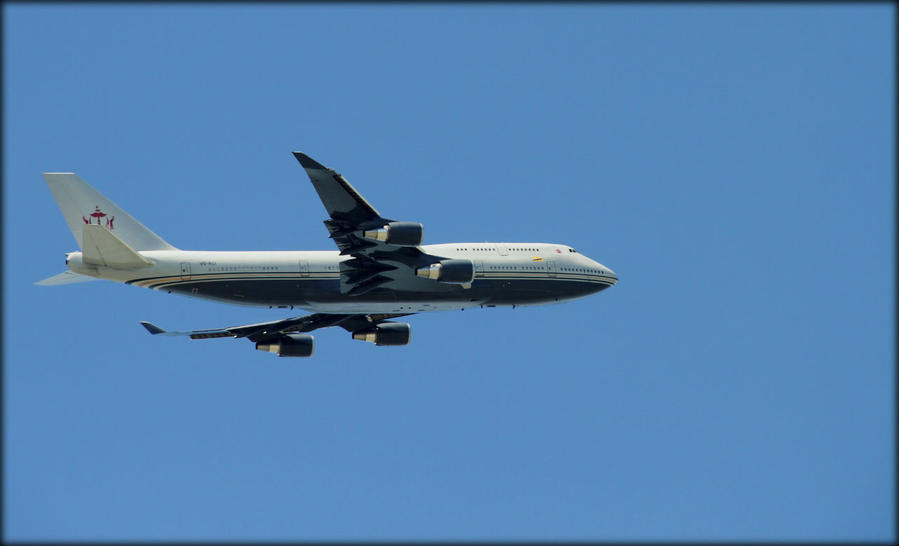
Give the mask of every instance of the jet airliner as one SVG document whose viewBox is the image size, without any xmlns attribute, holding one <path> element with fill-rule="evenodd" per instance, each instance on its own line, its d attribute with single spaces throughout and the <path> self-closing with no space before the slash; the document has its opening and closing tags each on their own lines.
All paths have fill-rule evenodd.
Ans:
<svg viewBox="0 0 899 546">
<path fill-rule="evenodd" d="M 67 270 L 36 284 L 57 285 L 100 279 L 228 303 L 277 308 L 302 308 L 312 314 L 267 322 L 203 330 L 168 331 L 149 322 L 140 323 L 152 334 L 200 339 L 227 337 L 249 339 L 258 349 L 286 357 L 308 357 L 314 352 L 313 330 L 336 325 L 348 331 L 352 338 L 384 346 L 409 344 L 411 325 L 393 319 L 421 312 L 486 307 L 533 305 L 568 301 L 601 291 L 618 282 L 615 272 L 564 244 L 536 243 L 463 243 L 423 244 L 423 226 L 419 223 L 393 220 L 381 215 L 343 176 L 301 152 L 294 152 L 330 217 L 323 221 L 338 250 L 326 251 L 190 251 L 173 247 L 73 173 L 42 173 L 81 251 L 66 253 Z"/>
</svg>

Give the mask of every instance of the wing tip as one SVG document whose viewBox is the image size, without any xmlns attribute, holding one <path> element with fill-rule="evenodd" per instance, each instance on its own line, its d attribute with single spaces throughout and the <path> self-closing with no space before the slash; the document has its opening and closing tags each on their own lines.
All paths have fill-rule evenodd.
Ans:
<svg viewBox="0 0 899 546">
<path fill-rule="evenodd" d="M 294 151 L 293 154 L 295 157 L 305 169 L 314 169 L 327 170 L 327 168 L 310 157 L 304 153 L 299 151 Z"/>
<path fill-rule="evenodd" d="M 140 323 L 150 334 L 155 335 L 165 333 L 165 330 L 149 322 L 145 321 L 141 321 Z"/>
<path fill-rule="evenodd" d="M 42 172 L 41 175 L 45 182 L 49 184 L 54 183 L 60 183 L 64 182 L 71 181 L 71 178 L 77 176 L 74 172 Z"/>
</svg>

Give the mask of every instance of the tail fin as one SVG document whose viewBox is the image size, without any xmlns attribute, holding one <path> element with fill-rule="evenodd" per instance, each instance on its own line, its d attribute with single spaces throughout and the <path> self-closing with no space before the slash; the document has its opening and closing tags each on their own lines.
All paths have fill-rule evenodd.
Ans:
<svg viewBox="0 0 899 546">
<path fill-rule="evenodd" d="M 73 173 L 42 173 L 64 217 L 80 248 L 84 249 L 83 227 L 92 224 L 106 227 L 128 246 L 135 250 L 177 250 L 175 248 L 143 225 Z"/>
</svg>

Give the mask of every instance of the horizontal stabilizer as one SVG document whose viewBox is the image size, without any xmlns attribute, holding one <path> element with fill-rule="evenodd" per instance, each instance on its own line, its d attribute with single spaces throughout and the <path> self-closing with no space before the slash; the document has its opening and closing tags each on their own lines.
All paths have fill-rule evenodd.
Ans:
<svg viewBox="0 0 899 546">
<path fill-rule="evenodd" d="M 142 321 L 141 324 L 148 332 L 154 335 L 181 336 L 189 336 L 193 339 L 200 339 L 220 337 L 235 337 L 234 334 L 225 329 L 205 330 L 177 331 L 167 331 L 147 321 Z"/>
<path fill-rule="evenodd" d="M 65 271 L 61 273 L 34 283 L 34 284 L 44 286 L 52 286 L 70 284 L 89 281 L 100 280 L 100 279 L 91 276 L 83 275 L 70 271 Z"/>
<path fill-rule="evenodd" d="M 141 325 L 145 327 L 150 333 L 154 335 L 166 333 L 165 330 L 149 322 L 143 321 L 142 320 Z"/>
<path fill-rule="evenodd" d="M 108 229 L 99 225 L 83 225 L 82 230 L 82 240 L 83 262 L 87 264 L 123 269 L 131 269 L 144 267 L 154 264 L 129 246 Z"/>
</svg>

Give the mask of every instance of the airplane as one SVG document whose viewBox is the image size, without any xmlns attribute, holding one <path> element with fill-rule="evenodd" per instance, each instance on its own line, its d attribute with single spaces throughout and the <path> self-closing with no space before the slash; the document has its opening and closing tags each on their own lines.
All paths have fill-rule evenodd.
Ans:
<svg viewBox="0 0 899 546">
<path fill-rule="evenodd" d="M 67 270 L 35 284 L 60 285 L 100 279 L 221 302 L 282 309 L 297 307 L 313 313 L 269 322 L 202 330 L 167 331 L 149 322 L 140 322 L 153 336 L 187 336 L 192 339 L 247 338 L 257 349 L 284 357 L 308 357 L 313 355 L 314 339 L 308 332 L 335 325 L 348 331 L 352 338 L 382 346 L 407 346 L 411 337 L 411 325 L 393 319 L 423 312 L 483 307 L 535 305 L 569 301 L 602 291 L 618 282 L 615 272 L 564 244 L 534 243 L 463 243 L 423 244 L 423 226 L 419 223 L 393 220 L 381 215 L 342 175 L 301 152 L 294 152 L 330 217 L 323 222 L 338 249 L 330 251 L 184 251 L 169 244 L 72 172 L 42 173 L 81 251 L 66 253 Z"/>
</svg>

